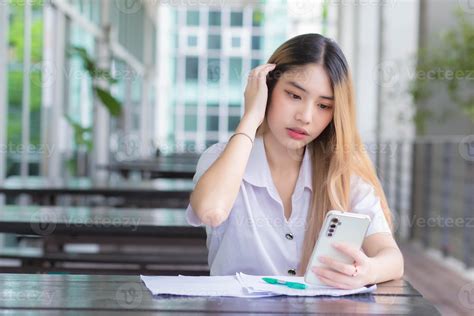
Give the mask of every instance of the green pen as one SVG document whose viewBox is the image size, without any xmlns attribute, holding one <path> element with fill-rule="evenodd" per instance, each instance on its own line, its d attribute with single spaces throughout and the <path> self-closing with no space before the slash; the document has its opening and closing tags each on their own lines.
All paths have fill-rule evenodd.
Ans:
<svg viewBox="0 0 474 316">
<path fill-rule="evenodd" d="M 261 278 L 266 282 L 272 284 L 277 284 L 284 285 L 290 288 L 297 289 L 306 289 L 307 286 L 305 284 L 294 282 L 290 282 L 282 280 L 280 280 L 272 278 L 268 278 L 264 277 L 265 278 Z"/>
</svg>

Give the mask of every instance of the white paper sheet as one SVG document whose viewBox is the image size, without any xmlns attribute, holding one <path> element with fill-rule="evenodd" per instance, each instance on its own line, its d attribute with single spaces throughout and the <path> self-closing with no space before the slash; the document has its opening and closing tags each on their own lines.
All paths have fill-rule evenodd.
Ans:
<svg viewBox="0 0 474 316">
<path fill-rule="evenodd" d="M 329 287 L 315 287 L 311 286 L 305 290 L 293 289 L 280 285 L 269 284 L 262 280 L 263 277 L 270 277 L 295 282 L 304 283 L 303 277 L 273 276 L 255 276 L 237 272 L 235 276 L 142 276 L 141 279 L 153 295 L 167 294 L 191 296 L 220 296 L 243 297 L 256 298 L 282 295 L 295 296 L 317 296 L 321 295 L 338 296 L 363 293 L 369 293 L 375 291 L 377 287 L 373 284 L 370 288 L 364 287 L 358 289 L 346 290 Z"/>
<path fill-rule="evenodd" d="M 261 292 L 269 292 L 281 295 L 296 296 L 321 296 L 319 295 L 337 296 L 366 293 L 374 292 L 377 288 L 376 284 L 369 287 L 363 287 L 356 289 L 345 290 L 327 286 L 314 286 L 304 282 L 304 277 L 282 276 L 255 276 L 242 273 L 237 273 L 236 276 L 240 283 L 245 288 L 251 293 L 255 291 L 256 293 Z M 263 277 L 275 278 L 281 280 L 306 284 L 307 288 L 303 290 L 299 289 L 293 289 L 283 285 L 274 284 L 270 284 L 262 280 Z"/>
<path fill-rule="evenodd" d="M 265 297 L 278 295 L 273 293 L 260 293 L 256 291 L 252 293 L 248 293 L 240 284 L 236 277 L 237 276 L 183 276 L 141 276 L 141 279 L 153 295 L 166 294 L 193 296 L 221 296 L 244 297 Z"/>
</svg>

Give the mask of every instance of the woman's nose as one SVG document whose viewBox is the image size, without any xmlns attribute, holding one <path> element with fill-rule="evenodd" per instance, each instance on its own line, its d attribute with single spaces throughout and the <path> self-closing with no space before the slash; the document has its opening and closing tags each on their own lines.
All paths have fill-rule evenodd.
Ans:
<svg viewBox="0 0 474 316">
<path fill-rule="evenodd" d="M 306 104 L 303 106 L 298 110 L 296 119 L 301 121 L 306 124 L 309 124 L 311 121 L 312 116 L 313 108 L 311 104 Z"/>
</svg>

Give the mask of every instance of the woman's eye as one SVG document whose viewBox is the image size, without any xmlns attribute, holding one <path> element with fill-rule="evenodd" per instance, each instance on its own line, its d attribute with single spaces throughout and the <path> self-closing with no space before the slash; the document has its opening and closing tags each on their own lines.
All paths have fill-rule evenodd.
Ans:
<svg viewBox="0 0 474 316">
<path fill-rule="evenodd" d="M 292 93 L 288 91 L 286 91 L 287 93 L 290 97 L 290 98 L 295 99 L 301 99 L 301 97 Z"/>
<path fill-rule="evenodd" d="M 327 109 L 331 108 L 330 107 L 326 105 L 322 104 L 319 104 L 319 107 L 324 110 Z"/>
</svg>

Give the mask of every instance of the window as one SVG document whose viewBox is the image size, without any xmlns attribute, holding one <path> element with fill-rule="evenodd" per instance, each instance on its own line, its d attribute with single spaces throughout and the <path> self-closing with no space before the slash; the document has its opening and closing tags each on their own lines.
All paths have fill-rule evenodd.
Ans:
<svg viewBox="0 0 474 316">
<path fill-rule="evenodd" d="M 185 74 L 186 81 L 194 81 L 198 79 L 198 58 L 196 57 L 186 57 L 185 70 Z"/>
<path fill-rule="evenodd" d="M 184 121 L 185 127 L 185 131 L 195 132 L 197 129 L 197 116 L 194 114 L 186 114 L 185 117 L 185 123 Z"/>
<path fill-rule="evenodd" d="M 228 121 L 228 131 L 235 131 L 240 121 L 240 116 L 229 116 Z"/>
<path fill-rule="evenodd" d="M 261 48 L 261 36 L 252 36 L 252 50 L 260 50 Z"/>
<path fill-rule="evenodd" d="M 231 12 L 231 26 L 235 26 L 239 27 L 243 26 L 243 13 L 241 12 Z"/>
<path fill-rule="evenodd" d="M 239 83 L 241 82 L 242 68 L 242 59 L 240 58 L 229 58 L 229 83 Z"/>
<path fill-rule="evenodd" d="M 198 26 L 200 22 L 199 15 L 199 11 L 192 10 L 188 10 L 186 16 L 186 25 L 191 26 Z"/>
<path fill-rule="evenodd" d="M 223 46 L 224 54 L 228 55 L 239 56 L 246 55 L 250 49 L 251 39 L 251 34 L 249 29 L 241 28 L 232 28 L 234 29 L 228 28 L 223 30 Z"/>
<path fill-rule="evenodd" d="M 197 47 L 198 45 L 198 40 L 197 36 L 193 35 L 189 35 L 191 36 L 188 36 L 187 41 L 187 46 L 190 47 Z"/>
<path fill-rule="evenodd" d="M 209 115 L 207 116 L 206 129 L 208 131 L 218 131 L 219 127 L 219 117 L 214 115 Z"/>
<path fill-rule="evenodd" d="M 233 36 L 231 40 L 231 47 L 234 48 L 238 48 L 236 49 L 240 48 L 241 44 L 241 38 L 237 36 Z"/>
<path fill-rule="evenodd" d="M 220 60 L 216 58 L 209 58 L 208 61 L 207 68 L 207 72 L 208 82 L 219 82 L 220 78 Z"/>
<path fill-rule="evenodd" d="M 260 65 L 260 60 L 258 59 L 252 59 L 251 62 L 251 68 L 253 69 Z"/>
<path fill-rule="evenodd" d="M 208 49 L 212 49 L 219 50 L 221 49 L 221 36 L 219 35 L 209 35 L 208 38 Z"/>
<path fill-rule="evenodd" d="M 221 24 L 221 13 L 217 11 L 210 11 L 209 14 L 209 25 L 212 26 L 220 26 Z"/>
<path fill-rule="evenodd" d="M 185 51 L 186 55 L 191 55 L 196 56 L 206 51 L 205 42 L 205 35 L 203 31 L 196 28 L 184 28 L 180 34 L 180 46 Z"/>
</svg>

